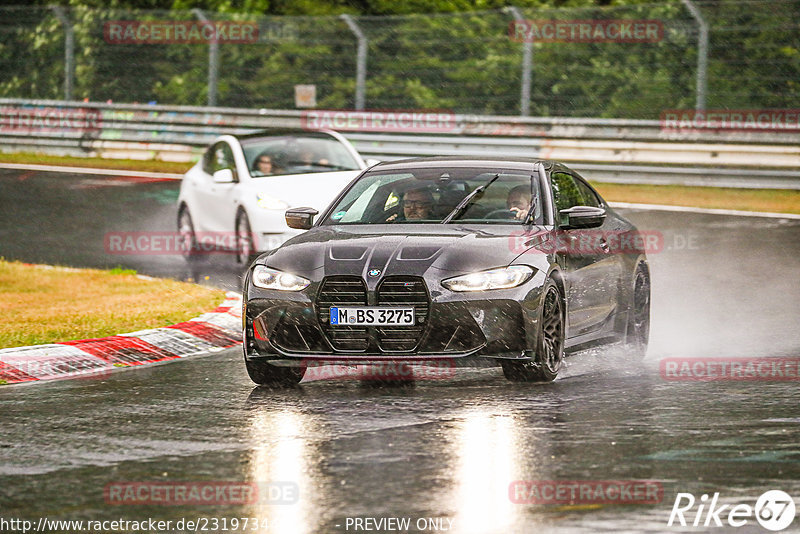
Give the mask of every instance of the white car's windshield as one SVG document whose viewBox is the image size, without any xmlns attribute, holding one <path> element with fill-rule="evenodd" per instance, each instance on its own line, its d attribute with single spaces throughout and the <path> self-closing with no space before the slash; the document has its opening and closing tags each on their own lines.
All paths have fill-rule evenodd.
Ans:
<svg viewBox="0 0 800 534">
<path fill-rule="evenodd" d="M 348 191 L 322 224 L 329 225 L 338 224 L 435 223 L 444 222 L 522 224 L 527 222 L 540 223 L 542 213 L 538 181 L 525 171 L 474 169 L 440 169 L 426 169 L 422 172 L 411 171 L 388 173 L 375 172 L 366 174 Z"/>
<path fill-rule="evenodd" d="M 327 136 L 270 136 L 242 139 L 241 144 L 251 176 L 258 177 L 277 175 L 296 174 L 360 169 L 359 164 L 347 149 L 337 139 Z"/>
</svg>

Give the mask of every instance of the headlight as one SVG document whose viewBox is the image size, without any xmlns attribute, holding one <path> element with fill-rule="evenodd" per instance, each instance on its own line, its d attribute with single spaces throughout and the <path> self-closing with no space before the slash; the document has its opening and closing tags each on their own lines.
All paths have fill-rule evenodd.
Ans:
<svg viewBox="0 0 800 534">
<path fill-rule="evenodd" d="M 483 291 L 487 290 L 512 288 L 520 285 L 527 281 L 534 274 L 534 269 L 530 267 L 522 265 L 514 265 L 503 268 L 500 268 L 477 272 L 450 278 L 442 281 L 442 285 L 450 290 L 459 292 L 474 291 Z"/>
<path fill-rule="evenodd" d="M 253 285 L 260 288 L 287 291 L 299 291 L 307 287 L 311 283 L 308 279 L 261 265 L 256 265 L 253 270 L 252 279 Z"/>
<path fill-rule="evenodd" d="M 289 204 L 281 200 L 262 193 L 257 194 L 257 203 L 258 207 L 265 209 L 274 210 L 284 210 L 289 208 Z"/>
</svg>

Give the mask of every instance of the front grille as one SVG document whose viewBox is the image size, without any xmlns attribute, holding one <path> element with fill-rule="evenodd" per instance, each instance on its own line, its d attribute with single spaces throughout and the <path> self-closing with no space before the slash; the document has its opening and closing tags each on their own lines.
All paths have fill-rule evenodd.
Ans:
<svg viewBox="0 0 800 534">
<path fill-rule="evenodd" d="M 350 276 L 333 276 L 325 279 L 319 289 L 316 302 L 318 320 L 324 332 L 334 349 L 342 351 L 355 352 L 363 352 L 367 350 L 369 337 L 367 327 L 347 326 L 330 327 L 330 307 L 344 305 L 367 305 L 367 297 L 366 286 L 361 278 Z"/>
<path fill-rule="evenodd" d="M 377 327 L 377 341 L 381 351 L 390 352 L 411 352 L 417 347 L 424 331 L 429 312 L 429 297 L 424 280 L 418 277 L 402 276 L 390 276 L 381 281 L 377 289 L 377 301 L 379 305 L 388 306 L 413 306 L 415 311 L 416 324 L 412 326 L 403 326 Z"/>
</svg>

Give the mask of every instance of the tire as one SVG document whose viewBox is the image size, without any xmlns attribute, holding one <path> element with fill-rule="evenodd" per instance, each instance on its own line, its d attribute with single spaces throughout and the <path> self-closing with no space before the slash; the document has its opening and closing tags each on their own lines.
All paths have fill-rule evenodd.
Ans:
<svg viewBox="0 0 800 534">
<path fill-rule="evenodd" d="M 236 247 L 236 262 L 240 264 L 249 265 L 255 256 L 253 238 L 248 216 L 243 210 L 239 210 L 235 221 Z"/>
<path fill-rule="evenodd" d="M 527 362 L 501 361 L 504 376 L 509 380 L 523 382 L 549 382 L 555 379 L 563 364 L 565 331 L 564 320 L 565 315 L 562 295 L 557 285 L 553 279 L 549 279 L 542 291 L 541 315 L 538 325 L 536 354 L 534 362 Z"/>
<path fill-rule="evenodd" d="M 626 339 L 627 350 L 631 353 L 633 358 L 640 360 L 644 358 L 648 347 L 650 327 L 650 281 L 647 267 L 643 264 L 639 264 L 636 269 L 634 277 L 632 300 L 627 326 Z"/>
<path fill-rule="evenodd" d="M 178 220 L 178 231 L 181 237 L 182 243 L 182 256 L 188 261 L 193 261 L 199 259 L 199 248 L 196 234 L 191 216 L 187 207 L 184 205 L 179 209 Z"/>
<path fill-rule="evenodd" d="M 252 360 L 245 359 L 245 363 L 248 374 L 252 381 L 258 385 L 271 386 L 290 386 L 297 385 L 302 379 L 305 373 L 305 367 L 282 367 L 274 366 L 264 361 Z"/>
</svg>

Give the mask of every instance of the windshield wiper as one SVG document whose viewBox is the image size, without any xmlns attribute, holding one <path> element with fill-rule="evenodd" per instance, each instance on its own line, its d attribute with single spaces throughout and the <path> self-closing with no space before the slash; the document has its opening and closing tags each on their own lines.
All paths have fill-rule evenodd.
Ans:
<svg viewBox="0 0 800 534">
<path fill-rule="evenodd" d="M 441 224 L 447 224 L 467 208 L 473 199 L 487 189 L 492 183 L 498 179 L 500 175 L 498 172 L 490 181 L 483 185 L 478 187 L 465 197 L 444 219 Z"/>
</svg>

